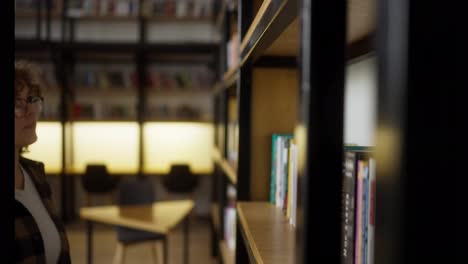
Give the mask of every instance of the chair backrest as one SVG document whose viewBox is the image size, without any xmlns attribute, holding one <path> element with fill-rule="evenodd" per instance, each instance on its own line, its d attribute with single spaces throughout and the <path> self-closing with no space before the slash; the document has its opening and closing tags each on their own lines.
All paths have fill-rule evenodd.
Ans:
<svg viewBox="0 0 468 264">
<path fill-rule="evenodd" d="M 82 178 L 82 183 L 83 187 L 88 193 L 92 193 L 99 194 L 112 192 L 116 188 L 119 181 L 119 177 L 113 177 L 108 173 L 106 165 L 102 164 L 87 164 L 85 172 Z"/>
<path fill-rule="evenodd" d="M 118 199 L 118 205 L 139 205 L 150 204 L 155 201 L 155 197 L 154 186 L 149 178 L 142 178 L 140 179 L 127 179 L 122 181 L 119 186 Z"/>
<path fill-rule="evenodd" d="M 185 164 L 172 164 L 169 174 L 164 177 L 163 182 L 164 187 L 170 192 L 177 193 L 189 193 L 194 191 L 198 184 L 198 177 L 191 172 L 189 165 Z"/>
<path fill-rule="evenodd" d="M 154 187 L 151 180 L 145 177 L 146 178 L 128 179 L 122 180 L 119 185 L 118 198 L 118 205 L 145 205 L 153 203 L 155 200 L 155 194 Z M 155 240 L 160 239 L 164 237 L 163 235 L 124 227 L 116 227 L 118 241 L 125 243 L 129 243 L 142 242 L 149 240 Z"/>
</svg>

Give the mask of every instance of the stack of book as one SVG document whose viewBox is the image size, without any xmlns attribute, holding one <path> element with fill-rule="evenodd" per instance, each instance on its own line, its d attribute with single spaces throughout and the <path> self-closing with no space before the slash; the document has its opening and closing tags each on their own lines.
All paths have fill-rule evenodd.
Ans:
<svg viewBox="0 0 468 264">
<path fill-rule="evenodd" d="M 283 210 L 290 224 L 294 227 L 296 226 L 297 194 L 298 168 L 298 148 L 291 134 L 273 134 L 272 139 L 271 164 L 270 198 L 270 202 Z"/>
</svg>

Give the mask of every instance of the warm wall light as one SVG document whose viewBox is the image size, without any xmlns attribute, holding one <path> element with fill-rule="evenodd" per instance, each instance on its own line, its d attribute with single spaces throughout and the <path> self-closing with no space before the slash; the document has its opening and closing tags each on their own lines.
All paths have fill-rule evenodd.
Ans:
<svg viewBox="0 0 468 264">
<path fill-rule="evenodd" d="M 60 122 L 38 122 L 36 129 L 38 140 L 33 144 L 29 146 L 29 152 L 22 155 L 26 158 L 36 160 L 44 163 L 46 173 L 51 174 L 57 174 L 61 172 L 62 166 L 62 126 Z"/>
<path fill-rule="evenodd" d="M 143 130 L 145 139 L 144 154 L 145 158 L 144 163 L 144 172 L 149 173 L 169 173 L 170 165 L 174 163 L 188 163 L 193 173 L 211 173 L 213 169 L 213 164 L 211 154 L 213 143 L 214 133 L 212 124 L 203 123 L 177 122 L 162 122 L 160 123 L 151 122 L 144 124 Z"/>
<path fill-rule="evenodd" d="M 76 173 L 84 173 L 86 164 L 93 163 L 101 163 L 106 164 L 110 173 L 136 173 L 138 169 L 139 129 L 137 122 L 77 122 L 73 124 L 73 156 L 72 171 Z"/>
</svg>

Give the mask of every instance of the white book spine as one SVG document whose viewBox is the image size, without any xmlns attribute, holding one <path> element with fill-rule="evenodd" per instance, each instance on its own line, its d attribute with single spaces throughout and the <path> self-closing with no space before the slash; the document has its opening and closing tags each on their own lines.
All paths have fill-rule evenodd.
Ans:
<svg viewBox="0 0 468 264">
<path fill-rule="evenodd" d="M 276 142 L 276 176 L 275 178 L 276 182 L 276 186 L 275 193 L 276 193 L 275 197 L 276 207 L 281 207 L 281 189 L 283 184 L 282 181 L 282 156 L 284 156 L 280 153 L 282 153 L 283 138 L 279 135 Z"/>
<path fill-rule="evenodd" d="M 297 158 L 298 152 L 297 145 L 292 143 L 291 148 L 292 162 L 291 167 L 292 165 L 291 184 L 292 184 L 290 198 L 291 198 L 290 205 L 290 217 L 289 221 L 292 226 L 296 228 L 296 219 L 297 197 L 297 181 L 298 173 L 297 168 L 298 156 Z"/>
</svg>

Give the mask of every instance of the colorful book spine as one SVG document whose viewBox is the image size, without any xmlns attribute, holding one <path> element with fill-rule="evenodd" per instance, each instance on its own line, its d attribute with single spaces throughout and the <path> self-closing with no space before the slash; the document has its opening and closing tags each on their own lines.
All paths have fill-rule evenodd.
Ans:
<svg viewBox="0 0 468 264">
<path fill-rule="evenodd" d="M 290 140 L 292 139 L 292 135 L 288 134 L 281 134 L 279 144 L 277 144 L 278 150 L 279 160 L 278 164 L 276 178 L 277 176 L 276 197 L 276 207 L 280 208 L 286 211 L 285 204 L 287 188 L 288 161 L 288 152 Z"/>
<path fill-rule="evenodd" d="M 292 184 L 293 170 L 293 161 L 292 150 L 294 143 L 293 139 L 290 141 L 288 152 L 288 172 L 287 176 L 288 182 L 287 190 L 286 209 L 286 215 L 287 219 L 290 219 L 291 213 L 291 198 L 293 183 Z"/>
<path fill-rule="evenodd" d="M 296 220 L 297 198 L 297 192 L 298 168 L 297 164 L 298 160 L 298 150 L 297 146 L 294 141 L 291 145 L 291 168 L 290 179 L 291 177 L 290 200 L 289 205 L 290 211 L 289 222 L 294 228 L 296 225 Z"/>
<path fill-rule="evenodd" d="M 271 168 L 270 187 L 270 203 L 275 204 L 276 188 L 276 164 L 277 160 L 276 151 L 277 150 L 276 145 L 276 141 L 278 140 L 278 136 L 277 134 L 273 134 L 272 138 L 272 142 L 271 161 Z"/>
<path fill-rule="evenodd" d="M 343 191 L 342 204 L 343 208 L 342 223 L 342 249 L 341 264 L 354 264 L 354 233 L 355 229 L 354 225 L 355 221 L 355 197 L 356 189 L 355 191 L 356 177 L 356 153 L 351 151 L 345 151 L 344 157 L 343 172 Z"/>
<path fill-rule="evenodd" d="M 276 207 L 281 207 L 281 198 L 280 194 L 281 192 L 280 190 L 283 184 L 282 183 L 282 172 L 281 168 L 282 160 L 282 154 L 281 156 L 282 150 L 281 152 L 282 147 L 283 137 L 279 136 L 276 142 L 276 166 L 275 173 L 276 171 L 275 180 L 275 203 Z"/>
<path fill-rule="evenodd" d="M 369 186 L 370 192 L 369 213 L 368 236 L 368 241 L 367 243 L 368 247 L 367 264 L 374 264 L 374 246 L 375 218 L 375 214 L 376 182 L 375 159 L 371 158 L 369 160 L 369 180 L 370 188 Z"/>
<path fill-rule="evenodd" d="M 361 264 L 362 250 L 361 251 L 362 245 L 362 205 L 362 197 L 363 189 L 362 191 L 363 179 L 363 161 L 358 159 L 357 174 L 356 202 L 356 206 L 355 235 L 355 264 Z"/>
<path fill-rule="evenodd" d="M 369 201 L 369 185 L 368 166 L 368 162 L 364 160 L 363 165 L 363 188 L 362 209 L 363 207 L 362 214 L 362 241 L 361 252 L 362 250 L 361 263 L 363 264 L 367 264 L 367 260 L 368 250 L 367 246 L 368 240 L 368 223 Z"/>
</svg>

